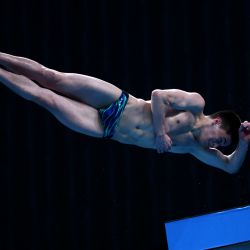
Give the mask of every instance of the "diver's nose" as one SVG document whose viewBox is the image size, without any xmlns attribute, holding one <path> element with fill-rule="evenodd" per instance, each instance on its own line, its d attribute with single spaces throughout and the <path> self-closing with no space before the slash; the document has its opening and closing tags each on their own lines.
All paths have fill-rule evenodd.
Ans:
<svg viewBox="0 0 250 250">
<path fill-rule="evenodd" d="M 210 144 L 209 142 L 210 146 L 210 147 L 215 148 L 219 146 L 217 142 L 213 140 L 210 140 Z"/>
</svg>

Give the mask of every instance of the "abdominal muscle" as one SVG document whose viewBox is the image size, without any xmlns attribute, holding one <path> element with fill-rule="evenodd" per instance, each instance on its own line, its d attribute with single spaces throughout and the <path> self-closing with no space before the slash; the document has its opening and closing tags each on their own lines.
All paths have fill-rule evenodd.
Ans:
<svg viewBox="0 0 250 250">
<path fill-rule="evenodd" d="M 155 148 L 154 143 L 154 136 L 152 118 L 151 107 L 150 103 L 141 99 L 138 99 L 131 95 L 129 95 L 128 102 L 123 112 L 115 133 L 112 139 L 120 142 L 126 144 L 131 144 L 142 147 L 147 148 Z"/>
</svg>

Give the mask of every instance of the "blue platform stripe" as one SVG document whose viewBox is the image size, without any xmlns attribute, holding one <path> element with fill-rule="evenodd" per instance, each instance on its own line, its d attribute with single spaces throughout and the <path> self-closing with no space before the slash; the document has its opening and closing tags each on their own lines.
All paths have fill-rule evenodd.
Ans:
<svg viewBox="0 0 250 250">
<path fill-rule="evenodd" d="M 117 127 L 121 117 L 121 115 L 127 103 L 128 99 L 128 92 L 127 94 L 124 90 L 118 100 L 114 102 L 107 107 L 98 109 L 101 119 L 104 128 L 104 132 L 103 137 L 106 138 L 112 138 L 113 134 L 114 135 L 116 127 Z"/>
<path fill-rule="evenodd" d="M 224 247 L 232 245 L 250 241 L 250 206 L 245 207 L 227 210 L 220 212 L 189 218 L 184 219 L 165 223 L 166 232 L 169 250 L 190 250 L 213 249 L 219 247 Z M 234 247 L 229 249 L 250 249 L 248 244 L 246 248 L 242 248 Z"/>
</svg>

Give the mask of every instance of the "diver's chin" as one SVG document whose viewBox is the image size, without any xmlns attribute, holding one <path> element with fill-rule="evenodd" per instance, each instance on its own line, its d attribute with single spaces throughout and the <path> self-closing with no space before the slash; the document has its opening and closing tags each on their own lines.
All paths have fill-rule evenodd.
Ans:
<svg viewBox="0 0 250 250">
<path fill-rule="evenodd" d="M 211 148 L 211 144 L 210 146 L 209 142 L 204 142 L 202 145 L 204 149 L 208 149 Z"/>
</svg>

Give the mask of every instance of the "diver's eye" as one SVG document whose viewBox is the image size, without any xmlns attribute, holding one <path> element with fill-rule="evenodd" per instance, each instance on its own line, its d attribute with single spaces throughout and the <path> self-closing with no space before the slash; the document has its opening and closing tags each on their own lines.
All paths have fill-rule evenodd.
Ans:
<svg viewBox="0 0 250 250">
<path fill-rule="evenodd" d="M 219 137 L 218 142 L 217 140 L 218 145 L 222 146 L 223 143 L 221 142 L 223 142 L 221 137 L 220 139 Z"/>
</svg>

